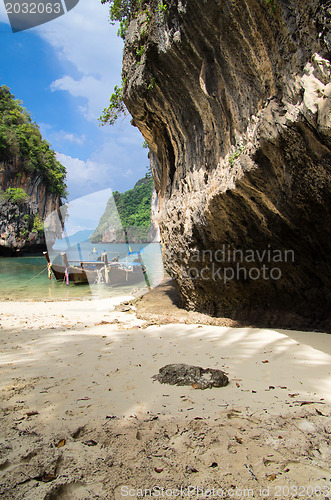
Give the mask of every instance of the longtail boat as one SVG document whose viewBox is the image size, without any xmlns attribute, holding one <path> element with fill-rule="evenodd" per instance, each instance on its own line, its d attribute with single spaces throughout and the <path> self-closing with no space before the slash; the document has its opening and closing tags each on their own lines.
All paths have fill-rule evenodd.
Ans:
<svg viewBox="0 0 331 500">
<path fill-rule="evenodd" d="M 48 252 L 43 252 L 48 264 L 49 272 L 53 272 L 55 279 L 62 282 L 66 280 L 73 282 L 76 284 L 81 284 L 88 283 L 88 279 L 84 270 L 80 265 L 80 267 L 69 264 L 67 257 L 65 253 L 61 253 L 62 260 L 64 261 L 63 265 L 51 263 Z"/>
<path fill-rule="evenodd" d="M 120 261 L 116 259 L 112 262 L 108 262 L 107 252 L 102 253 L 100 261 L 69 261 L 65 252 L 61 252 L 61 256 L 63 261 L 63 265 L 51 263 L 48 252 L 43 252 L 48 263 L 49 275 L 52 271 L 57 281 L 73 282 L 75 284 L 90 284 L 103 283 L 111 286 L 136 284 L 145 280 L 148 287 L 150 286 L 145 267 L 140 256 L 133 262 Z"/>
</svg>

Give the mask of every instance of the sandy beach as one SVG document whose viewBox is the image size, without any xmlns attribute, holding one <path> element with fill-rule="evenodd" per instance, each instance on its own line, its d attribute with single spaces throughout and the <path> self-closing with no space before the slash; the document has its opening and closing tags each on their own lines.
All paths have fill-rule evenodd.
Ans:
<svg viewBox="0 0 331 500">
<path fill-rule="evenodd" d="M 1 434 L 0 455 L 1 495 L 7 499 L 112 499 L 148 496 L 168 498 L 331 498 L 331 419 L 331 336 L 325 333 L 276 330 L 234 326 L 230 320 L 213 320 L 172 307 L 170 297 L 157 292 L 132 303 L 132 297 L 98 301 L 26 302 L 0 302 L 1 326 Z M 160 368 L 169 363 L 183 363 L 221 369 L 228 374 L 229 384 L 225 387 L 200 390 L 190 386 L 171 386 L 152 380 Z"/>
</svg>

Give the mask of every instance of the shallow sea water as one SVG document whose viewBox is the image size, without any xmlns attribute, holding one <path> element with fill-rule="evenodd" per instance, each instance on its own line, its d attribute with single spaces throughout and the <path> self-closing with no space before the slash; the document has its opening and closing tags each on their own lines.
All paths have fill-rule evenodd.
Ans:
<svg viewBox="0 0 331 500">
<path fill-rule="evenodd" d="M 100 299 L 139 294 L 147 290 L 144 282 L 135 285 L 110 287 L 103 284 L 95 285 L 84 284 L 76 285 L 57 282 L 52 274 L 52 280 L 48 278 L 46 258 L 42 255 L 28 255 L 19 257 L 0 257 L 0 301 L 7 300 L 27 300 L 32 301 L 83 299 L 100 298 Z M 163 268 L 159 244 L 149 244 L 142 253 L 144 264 L 147 266 L 152 287 L 156 286 L 163 278 Z M 84 260 L 95 260 L 102 251 L 107 250 L 110 257 L 118 253 L 121 258 L 128 252 L 125 244 L 109 245 L 94 245 L 89 244 L 82 244 L 81 253 Z M 67 251 L 69 259 L 79 260 L 78 249 L 75 247 Z M 51 259 L 61 262 L 57 251 L 52 251 Z M 139 250 L 139 245 L 132 245 L 132 250 Z"/>
</svg>

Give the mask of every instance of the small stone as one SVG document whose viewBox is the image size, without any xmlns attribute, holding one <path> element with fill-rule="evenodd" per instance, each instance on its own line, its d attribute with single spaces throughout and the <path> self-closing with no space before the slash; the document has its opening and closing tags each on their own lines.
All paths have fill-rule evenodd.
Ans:
<svg viewBox="0 0 331 500">
<path fill-rule="evenodd" d="M 91 439 L 92 440 L 84 441 L 83 443 L 84 445 L 89 446 L 96 446 L 97 444 L 97 442 Z"/>
</svg>

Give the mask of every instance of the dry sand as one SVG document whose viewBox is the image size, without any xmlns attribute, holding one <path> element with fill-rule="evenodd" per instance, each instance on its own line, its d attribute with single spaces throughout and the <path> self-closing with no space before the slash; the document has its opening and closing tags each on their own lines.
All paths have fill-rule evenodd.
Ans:
<svg viewBox="0 0 331 500">
<path fill-rule="evenodd" d="M 201 323 L 192 324 L 187 313 L 169 308 L 169 298 L 159 294 L 155 302 L 147 297 L 144 301 L 158 310 L 163 324 L 158 324 L 156 313 L 152 317 L 135 302 L 114 309 L 115 301 L 21 302 L 0 302 L 1 326 L 0 334 L 1 348 L 0 366 L 2 403 L 0 458 L 1 493 L 5 499 L 98 499 L 139 498 L 154 489 L 155 498 L 195 498 L 331 498 L 331 492 L 331 410 L 331 336 L 323 333 L 256 329 L 202 324 L 202 316 L 192 316 Z M 152 377 L 166 363 L 184 363 L 220 369 L 228 373 L 230 383 L 226 387 L 203 390 L 165 385 L 153 381 Z"/>
</svg>

